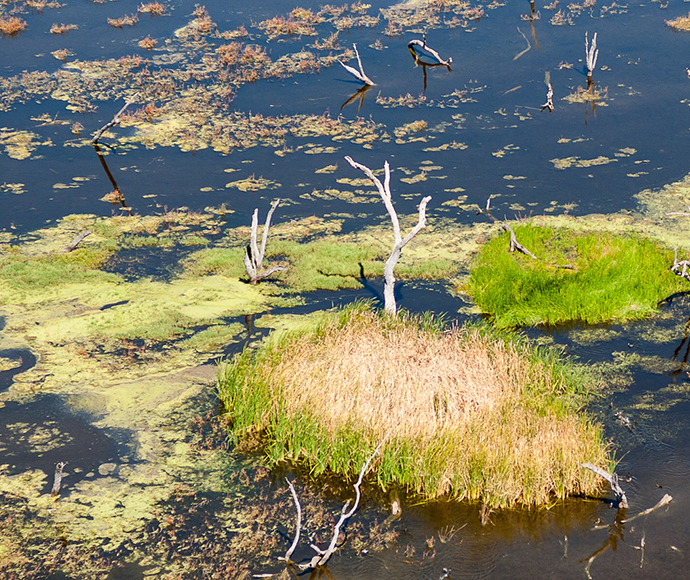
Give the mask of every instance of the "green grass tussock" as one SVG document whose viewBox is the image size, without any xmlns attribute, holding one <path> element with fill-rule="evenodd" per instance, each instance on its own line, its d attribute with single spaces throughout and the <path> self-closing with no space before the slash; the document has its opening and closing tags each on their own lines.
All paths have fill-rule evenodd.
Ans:
<svg viewBox="0 0 690 580">
<path fill-rule="evenodd" d="M 578 465 L 585 461 L 611 469 L 608 451 L 599 426 L 577 410 L 585 395 L 583 379 L 572 364 L 559 360 L 553 353 L 534 348 L 508 336 L 501 336 L 484 326 L 444 329 L 433 318 L 385 317 L 362 304 L 326 315 L 318 325 L 271 339 L 258 351 L 247 351 L 220 369 L 219 386 L 234 437 L 241 442 L 258 442 L 272 463 L 288 460 L 306 463 L 316 475 L 326 471 L 353 478 L 375 446 L 385 438 L 381 453 L 374 463 L 375 476 L 380 486 L 403 485 L 429 499 L 443 496 L 484 501 L 491 506 L 540 505 L 568 495 L 594 493 L 599 483 L 596 476 Z"/>
<path fill-rule="evenodd" d="M 676 292 L 688 290 L 687 282 L 670 272 L 674 252 L 654 241 L 635 235 L 618 235 L 604 232 L 578 233 L 569 230 L 525 224 L 514 228 L 518 241 L 540 259 L 534 260 L 518 252 L 509 253 L 509 233 L 504 233 L 484 245 L 474 261 L 466 289 L 483 312 L 489 314 L 497 327 L 502 328 L 541 324 L 555 324 L 570 321 L 581 321 L 591 324 L 644 318 L 654 312 L 659 302 Z"/>
</svg>

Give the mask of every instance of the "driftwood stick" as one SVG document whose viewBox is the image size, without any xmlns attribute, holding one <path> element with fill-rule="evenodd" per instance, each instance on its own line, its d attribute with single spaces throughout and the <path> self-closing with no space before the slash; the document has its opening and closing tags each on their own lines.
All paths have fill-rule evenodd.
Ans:
<svg viewBox="0 0 690 580">
<path fill-rule="evenodd" d="M 137 92 L 128 99 L 125 104 L 117 113 L 112 120 L 102 127 L 96 134 L 92 140 L 92 144 L 96 144 L 99 140 L 105 131 L 119 123 L 122 115 L 129 106 L 139 97 L 139 93 Z"/>
<path fill-rule="evenodd" d="M 408 48 L 417 63 L 425 64 L 435 66 L 438 64 L 446 66 L 450 71 L 450 65 L 453 61 L 450 57 L 446 60 L 441 57 L 438 52 L 430 47 L 426 43 L 426 34 L 423 34 L 423 40 L 414 39 L 408 43 Z M 428 57 L 436 63 L 430 63 L 422 61 L 420 57 Z"/>
<path fill-rule="evenodd" d="M 505 231 L 510 232 L 510 252 L 514 252 L 516 250 L 536 260 L 538 259 L 534 254 L 517 241 L 516 235 L 510 226 L 504 223 L 503 222 L 502 227 Z"/>
<path fill-rule="evenodd" d="M 620 522 L 624 524 L 632 521 L 638 518 L 649 514 L 658 509 L 667 505 L 671 503 L 673 499 L 671 495 L 665 494 L 658 503 L 652 507 L 645 510 L 635 515 L 625 519 Z"/>
<path fill-rule="evenodd" d="M 629 507 L 625 492 L 619 484 L 619 479 L 616 473 L 611 474 L 589 463 L 581 463 L 580 465 L 585 468 L 590 470 L 610 483 L 612 490 L 616 496 L 619 504 L 619 508 L 627 509 Z"/>
<path fill-rule="evenodd" d="M 62 484 L 63 470 L 66 464 L 65 462 L 60 462 L 56 464 L 54 476 L 54 481 L 51 492 L 51 497 L 57 497 L 60 492 Z"/>
<path fill-rule="evenodd" d="M 79 244 L 85 238 L 93 232 L 87 230 L 78 235 L 65 249 L 65 253 L 68 253 L 74 250 Z"/>
<path fill-rule="evenodd" d="M 299 541 L 301 530 L 301 524 L 302 512 L 300 503 L 293 484 L 286 478 L 287 483 L 291 492 L 297 513 L 297 517 L 294 540 L 283 558 L 279 558 L 279 560 L 283 560 L 287 562 L 291 562 L 291 558 L 296 548 Z"/>
<path fill-rule="evenodd" d="M 364 477 L 372 461 L 381 448 L 387 437 L 384 438 L 369 457 L 362 467 L 357 481 L 354 485 L 356 496 L 352 507 L 348 510 L 351 500 L 347 500 L 342 508 L 340 517 L 334 528 L 334 531 L 328 548 L 324 550 L 313 544 L 310 546 L 318 553 L 308 563 L 299 565 L 302 570 L 312 569 L 319 566 L 324 566 L 328 561 L 337 548 L 337 541 L 342 527 L 345 523 L 356 511 L 361 498 L 361 494 L 360 487 Z"/>
<path fill-rule="evenodd" d="M 432 196 L 427 196 L 422 199 L 418 207 L 419 216 L 418 222 L 404 239 L 401 234 L 399 220 L 393 204 L 390 188 L 390 167 L 387 160 L 384 165 L 384 184 L 377 178 L 371 169 L 346 156 L 345 158 L 354 168 L 359 169 L 367 175 L 377 188 L 391 219 L 395 243 L 391 254 L 384 264 L 384 308 L 386 312 L 394 315 L 397 309 L 394 294 L 394 286 L 395 282 L 394 269 L 401 255 L 403 247 L 422 229 L 426 226 L 426 207 Z"/>
</svg>

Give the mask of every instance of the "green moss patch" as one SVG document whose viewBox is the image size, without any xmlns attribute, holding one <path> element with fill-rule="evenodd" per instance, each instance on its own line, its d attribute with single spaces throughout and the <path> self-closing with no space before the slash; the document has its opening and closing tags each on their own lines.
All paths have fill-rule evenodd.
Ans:
<svg viewBox="0 0 690 580">
<path fill-rule="evenodd" d="M 643 318 L 653 313 L 659 302 L 674 293 L 690 289 L 689 283 L 670 272 L 674 252 L 658 242 L 633 234 L 617 234 L 606 232 L 583 232 L 526 224 L 515 228 L 518 241 L 537 256 L 537 261 L 517 252 L 509 253 L 509 233 L 504 233 L 484 245 L 474 261 L 467 289 L 482 311 L 490 315 L 499 328 L 541 324 L 554 324 L 572 321 L 582 321 L 590 324 Z"/>
<path fill-rule="evenodd" d="M 359 304 L 325 316 L 316 324 L 275 337 L 256 352 L 246 351 L 220 372 L 220 391 L 235 438 L 245 444 L 262 446 L 272 464 L 286 460 L 305 462 L 313 473 L 329 472 L 354 477 L 374 447 L 385 441 L 373 468 L 380 486 L 403 485 L 429 499 L 444 496 L 480 500 L 492 506 L 540 505 L 571 494 L 594 493 L 599 482 L 578 464 L 585 461 L 608 466 L 607 448 L 599 427 L 575 411 L 585 395 L 575 369 L 544 350 L 537 350 L 482 328 L 463 328 L 448 332 L 428 316 L 418 319 L 385 317 Z"/>
</svg>

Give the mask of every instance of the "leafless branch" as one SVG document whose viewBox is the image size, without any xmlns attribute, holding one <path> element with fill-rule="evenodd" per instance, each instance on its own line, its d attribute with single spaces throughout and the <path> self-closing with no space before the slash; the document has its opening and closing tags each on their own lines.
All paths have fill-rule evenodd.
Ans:
<svg viewBox="0 0 690 580">
<path fill-rule="evenodd" d="M 68 253 L 74 250 L 79 244 L 85 238 L 93 232 L 87 230 L 78 235 L 65 249 L 65 253 Z"/>
<path fill-rule="evenodd" d="M 384 438 L 369 457 L 362 467 L 357 481 L 354 485 L 356 496 L 352 507 L 348 510 L 351 500 L 347 500 L 342 508 L 340 517 L 334 528 L 333 534 L 328 548 L 323 550 L 314 544 L 310 546 L 318 553 L 307 563 L 298 565 L 301 570 L 313 569 L 325 565 L 337 548 L 337 541 L 342 527 L 350 517 L 354 514 L 358 507 L 361 497 L 360 487 L 364 477 L 372 461 L 380 450 L 387 437 Z"/>
<path fill-rule="evenodd" d="M 673 499 L 671 495 L 665 494 L 658 503 L 652 507 L 645 510 L 620 522 L 624 524 L 632 521 L 640 517 L 647 515 L 660 508 L 670 504 Z"/>
<path fill-rule="evenodd" d="M 514 252 L 516 250 L 536 260 L 538 259 L 534 254 L 517 241 L 516 235 L 510 226 L 504 223 L 503 222 L 502 227 L 505 231 L 510 232 L 510 252 Z"/>
<path fill-rule="evenodd" d="M 125 104 L 118 112 L 109 123 L 108 123 L 101 128 L 92 139 L 92 144 L 96 144 L 99 140 L 105 131 L 119 123 L 123 114 L 128 107 L 139 97 L 139 93 L 137 92 L 128 99 Z"/>
<path fill-rule="evenodd" d="M 279 271 L 285 271 L 287 268 L 280 266 L 275 266 L 265 270 L 263 268 L 263 262 L 272 216 L 281 199 L 277 199 L 272 203 L 266 219 L 262 236 L 261 247 L 258 246 L 258 208 L 253 212 L 250 243 L 246 248 L 244 259 L 245 268 L 250 280 L 250 284 L 254 285 L 259 281 Z"/>
<path fill-rule="evenodd" d="M 389 162 L 385 162 L 384 167 L 385 175 L 383 184 L 374 174 L 372 170 L 347 156 L 345 158 L 353 167 L 362 171 L 370 178 L 377 188 L 391 219 L 395 243 L 391 254 L 386 261 L 384 268 L 384 310 L 391 314 L 395 314 L 397 309 L 394 294 L 394 286 L 395 282 L 394 269 L 401 255 L 403 247 L 422 229 L 426 226 L 426 207 L 432 196 L 427 196 L 422 199 L 418 207 L 419 217 L 418 222 L 406 236 L 402 238 L 398 216 L 392 202 L 392 197 L 390 189 L 390 171 Z"/>
<path fill-rule="evenodd" d="M 585 468 L 590 470 L 610 483 L 612 491 L 613 491 L 617 498 L 620 508 L 627 509 L 628 507 L 628 503 L 626 495 L 624 491 L 619 484 L 619 479 L 616 473 L 611 474 L 589 463 L 581 463 L 580 465 Z"/>
<path fill-rule="evenodd" d="M 363 67 L 356 45 L 353 42 L 353 46 L 358 63 L 359 67 L 359 71 L 351 66 L 344 64 L 341 60 L 337 61 L 351 74 L 360 81 L 364 83 L 369 86 L 374 86 L 375 84 L 365 73 Z"/>
<path fill-rule="evenodd" d="M 424 33 L 422 41 L 415 39 L 408 43 L 408 48 L 418 63 L 434 65 L 438 64 L 446 66 L 450 71 L 450 65 L 452 62 L 452 58 L 445 59 L 441 58 L 438 52 L 427 45 L 426 40 L 426 34 Z M 426 62 L 425 59 L 433 61 L 431 62 Z"/>
<path fill-rule="evenodd" d="M 299 541 L 301 530 L 301 521 L 302 515 L 301 506 L 293 484 L 286 478 L 287 483 L 291 492 L 295 505 L 297 513 L 297 518 L 294 539 L 290 547 L 287 551 L 284 558 L 279 558 L 279 560 L 283 560 L 289 563 Z"/>
</svg>

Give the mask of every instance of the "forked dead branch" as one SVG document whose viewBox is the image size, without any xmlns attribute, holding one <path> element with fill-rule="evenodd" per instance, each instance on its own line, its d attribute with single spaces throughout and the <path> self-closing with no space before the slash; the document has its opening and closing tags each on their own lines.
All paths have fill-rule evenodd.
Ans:
<svg viewBox="0 0 690 580">
<path fill-rule="evenodd" d="M 245 267 L 251 285 L 255 285 L 260 281 L 279 271 L 284 271 L 288 268 L 281 266 L 274 266 L 264 270 L 263 264 L 272 215 L 280 202 L 280 199 L 276 199 L 272 204 L 267 216 L 263 231 L 261 245 L 259 248 L 258 243 L 258 208 L 255 209 L 252 218 L 251 234 L 250 243 L 245 249 L 244 262 Z"/>
<path fill-rule="evenodd" d="M 375 84 L 365 73 L 363 67 L 360 56 L 357 49 L 356 44 L 353 43 L 353 48 L 358 62 L 359 70 L 345 64 L 339 60 L 338 61 L 347 71 L 360 81 L 364 83 L 368 86 L 374 86 Z"/>
<path fill-rule="evenodd" d="M 347 155 L 345 158 L 353 167 L 362 170 L 376 186 L 391 218 L 395 242 L 391 254 L 384 264 L 384 308 L 387 313 L 395 315 L 397 309 L 394 294 L 395 279 L 394 274 L 394 269 L 401 255 L 403 247 L 408 244 L 417 233 L 426 226 L 426 218 L 425 213 L 427 204 L 431 200 L 431 196 L 427 196 L 422 199 L 418 207 L 419 215 L 419 221 L 404 239 L 401 234 L 398 216 L 392 202 L 390 187 L 390 164 L 386 161 L 384 165 L 385 176 L 383 185 L 374 174 L 372 170 L 365 166 L 356 162 Z"/>
<path fill-rule="evenodd" d="M 361 498 L 361 494 L 360 487 L 364 477 L 372 461 L 380 450 L 386 438 L 379 443 L 379 444 L 363 465 L 360 471 L 358 479 L 354 485 L 355 494 L 355 501 L 351 508 L 348 510 L 351 500 L 347 500 L 343 506 L 340 517 L 335 525 L 329 546 L 324 550 L 312 543 L 310 545 L 317 553 L 309 562 L 296 564 L 298 568 L 303 571 L 320 567 L 325 566 L 338 547 L 337 543 L 341 529 L 348 519 L 350 519 L 357 509 Z M 293 541 L 285 556 L 278 559 L 292 565 L 291 557 L 298 543 L 301 531 L 301 516 L 302 512 L 298 497 L 292 483 L 286 479 L 292 495 L 297 511 L 297 516 L 295 536 Z"/>
</svg>

